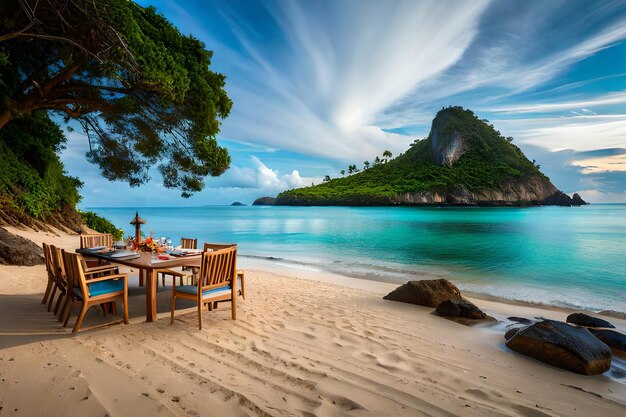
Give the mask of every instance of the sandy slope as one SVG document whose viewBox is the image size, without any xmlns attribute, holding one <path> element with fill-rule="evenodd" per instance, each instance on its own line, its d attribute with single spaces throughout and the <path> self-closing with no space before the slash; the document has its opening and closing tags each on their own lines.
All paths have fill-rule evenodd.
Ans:
<svg viewBox="0 0 626 417">
<path fill-rule="evenodd" d="M 133 288 L 130 326 L 113 325 L 72 336 L 39 304 L 45 281 L 42 267 L 33 267 L 32 295 L 14 283 L 26 268 L 15 270 L 16 276 L 8 276 L 6 266 L 0 269 L 0 317 L 0 415 L 47 416 L 123 416 L 127 415 L 226 416 L 556 416 L 626 415 L 626 386 L 603 376 L 585 377 L 551 367 L 516 354 L 504 347 L 501 329 L 467 328 L 429 314 L 431 309 L 382 300 L 386 285 L 356 288 L 365 284 L 343 281 L 344 286 L 287 276 L 285 271 L 247 271 L 247 300 L 238 302 L 238 321 L 230 320 L 230 305 L 224 302 L 217 311 L 204 313 L 204 331 L 198 331 L 195 310 L 179 310 L 173 327 L 163 316 L 155 323 L 143 323 L 143 289 Z M 511 314 L 531 316 L 540 315 L 561 319 L 568 313 L 478 300 L 478 304 L 497 316 Z M 87 326 L 106 321 L 95 308 L 88 317 Z M 166 312 L 168 291 L 159 292 L 158 310 Z M 625 322 L 612 319 L 624 331 Z"/>
</svg>

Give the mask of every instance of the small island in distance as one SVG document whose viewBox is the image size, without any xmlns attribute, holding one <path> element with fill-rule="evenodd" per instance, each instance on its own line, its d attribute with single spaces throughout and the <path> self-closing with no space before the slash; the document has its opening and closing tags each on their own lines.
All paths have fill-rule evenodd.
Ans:
<svg viewBox="0 0 626 417">
<path fill-rule="evenodd" d="M 433 121 L 429 136 L 421 140 L 416 140 L 406 152 L 391 160 L 382 162 L 349 176 L 327 180 L 321 184 L 282 192 L 276 198 L 264 197 L 257 199 L 252 205 L 325 206 L 341 205 L 350 206 L 427 205 L 480 206 L 520 206 L 543 205 L 578 206 L 586 204 L 577 193 L 570 197 L 555 187 L 534 161 L 530 161 L 517 146 L 512 143 L 513 138 L 504 138 L 488 121 L 479 119 L 472 111 L 458 106 L 450 106 L 439 111 Z"/>
</svg>

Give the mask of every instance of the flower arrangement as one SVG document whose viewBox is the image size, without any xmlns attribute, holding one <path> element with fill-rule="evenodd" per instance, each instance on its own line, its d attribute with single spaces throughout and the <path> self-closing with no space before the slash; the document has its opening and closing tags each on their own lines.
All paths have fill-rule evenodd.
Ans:
<svg viewBox="0 0 626 417">
<path fill-rule="evenodd" d="M 142 241 L 136 246 L 134 240 L 132 240 L 132 249 L 147 252 L 155 251 L 159 253 L 164 251 L 164 247 L 155 241 L 152 237 L 149 237 Z"/>
</svg>

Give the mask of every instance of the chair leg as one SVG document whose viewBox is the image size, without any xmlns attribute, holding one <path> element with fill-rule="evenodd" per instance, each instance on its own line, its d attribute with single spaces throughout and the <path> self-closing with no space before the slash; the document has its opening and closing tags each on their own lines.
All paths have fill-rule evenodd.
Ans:
<svg viewBox="0 0 626 417">
<path fill-rule="evenodd" d="M 213 304 L 214 303 L 210 302 L 206 304 L 208 304 L 208 309 L 209 311 L 213 311 Z"/>
<path fill-rule="evenodd" d="M 124 292 L 123 301 L 123 310 L 124 308 L 123 314 L 124 324 L 128 324 L 129 323 L 128 300 L 128 292 L 126 291 Z"/>
<path fill-rule="evenodd" d="M 64 322 L 64 327 L 67 323 L 67 320 L 69 317 L 72 302 L 71 299 L 71 295 L 67 294 L 65 302 L 61 311 L 61 313 L 58 320 Z"/>
<path fill-rule="evenodd" d="M 54 287 L 52 289 L 48 303 L 47 310 L 51 312 L 51 308 L 54 297 L 56 294 L 56 290 L 57 288 L 55 284 Z"/>
<path fill-rule="evenodd" d="M 241 287 L 240 291 L 243 299 L 245 300 L 245 288 L 244 273 L 242 270 L 239 275 L 241 279 Z"/>
<path fill-rule="evenodd" d="M 111 307 L 112 313 L 113 315 L 117 315 L 117 305 L 115 301 L 111 302 Z"/>
<path fill-rule="evenodd" d="M 53 282 L 51 279 L 48 279 L 47 286 L 45 291 L 44 296 L 42 300 L 42 304 L 46 304 L 54 283 Z"/>
<path fill-rule="evenodd" d="M 172 325 L 174 321 L 174 314 L 176 303 L 176 298 L 174 294 L 172 295 L 171 306 L 171 319 L 170 324 Z"/>
<path fill-rule="evenodd" d="M 78 318 L 72 330 L 72 333 L 77 333 L 81 326 L 87 311 L 89 307 L 84 301 Z"/>
<path fill-rule="evenodd" d="M 198 305 L 198 316 L 199 330 L 202 330 L 202 307 L 203 303 L 201 302 L 199 302 Z"/>
<path fill-rule="evenodd" d="M 54 315 L 56 316 L 59 310 L 61 303 L 65 297 L 64 298 L 65 293 L 63 292 L 60 293 L 54 308 Z"/>
</svg>

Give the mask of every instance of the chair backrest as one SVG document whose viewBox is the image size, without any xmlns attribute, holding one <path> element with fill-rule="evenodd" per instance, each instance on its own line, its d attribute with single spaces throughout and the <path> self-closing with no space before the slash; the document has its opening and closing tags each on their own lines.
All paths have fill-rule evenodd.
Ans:
<svg viewBox="0 0 626 417">
<path fill-rule="evenodd" d="M 83 295 L 83 299 L 87 300 L 89 297 L 89 293 L 81 260 L 82 256 L 62 250 L 62 256 L 67 278 L 68 286 L 70 289 L 76 286 L 79 286 Z"/>
<path fill-rule="evenodd" d="M 50 245 L 46 244 L 47 243 L 42 243 L 43 250 L 44 254 L 45 265 L 46 271 L 48 275 L 48 278 L 53 281 L 56 281 L 56 276 L 52 259 L 51 254 Z"/>
<path fill-rule="evenodd" d="M 198 287 L 203 290 L 198 292 L 199 296 L 205 291 L 211 289 L 221 287 L 227 284 L 234 285 L 236 277 L 236 264 L 237 246 L 233 245 L 224 248 L 212 251 L 207 251 L 203 252 L 202 259 L 198 281 Z"/>
<path fill-rule="evenodd" d="M 113 243 L 112 235 L 107 233 L 100 234 L 80 234 L 80 249 L 101 246 L 112 247 Z"/>
<path fill-rule="evenodd" d="M 182 249 L 197 249 L 197 239 L 195 238 L 186 238 L 182 237 L 180 240 L 180 244 Z"/>
<path fill-rule="evenodd" d="M 64 288 L 68 288 L 68 281 L 62 256 L 61 250 L 53 245 L 49 245 L 49 255 L 50 257 L 54 275 L 55 275 L 57 283 Z"/>
<path fill-rule="evenodd" d="M 208 243 L 204 243 L 203 247 L 203 251 L 206 252 L 207 250 L 211 251 L 215 251 L 227 248 L 234 247 L 232 246 L 237 247 L 237 244 L 226 244 Z"/>
</svg>

